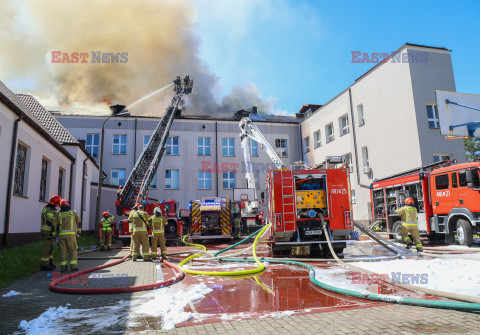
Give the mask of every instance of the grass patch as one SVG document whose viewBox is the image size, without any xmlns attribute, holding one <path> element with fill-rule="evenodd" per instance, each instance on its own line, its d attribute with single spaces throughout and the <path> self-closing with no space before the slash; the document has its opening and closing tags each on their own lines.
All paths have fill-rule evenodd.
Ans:
<svg viewBox="0 0 480 335">
<path fill-rule="evenodd" d="M 3 288 L 18 280 L 19 280 L 27 277 L 40 270 L 40 260 L 43 246 L 43 242 L 36 242 L 16 247 L 0 249 L 0 288 Z M 77 243 L 80 248 L 90 249 L 91 245 L 99 245 L 99 239 L 92 235 L 85 235 L 77 238 Z M 53 252 L 54 260 L 58 269 L 59 255 L 58 249 L 56 245 Z"/>
</svg>

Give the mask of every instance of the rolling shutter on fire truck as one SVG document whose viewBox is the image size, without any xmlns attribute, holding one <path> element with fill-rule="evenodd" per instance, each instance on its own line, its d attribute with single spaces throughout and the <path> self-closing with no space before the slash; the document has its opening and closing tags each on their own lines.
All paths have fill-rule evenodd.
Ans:
<svg viewBox="0 0 480 335">
<path fill-rule="evenodd" d="M 192 202 L 191 212 L 191 216 L 192 232 L 200 232 L 201 230 L 201 225 L 200 206 L 200 202 Z"/>
</svg>

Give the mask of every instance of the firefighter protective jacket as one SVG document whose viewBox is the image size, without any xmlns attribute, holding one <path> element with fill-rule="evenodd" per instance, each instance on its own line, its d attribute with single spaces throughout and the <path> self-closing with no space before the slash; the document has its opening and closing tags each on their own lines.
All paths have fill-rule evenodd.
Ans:
<svg viewBox="0 0 480 335">
<path fill-rule="evenodd" d="M 41 216 L 41 232 L 42 234 L 46 234 L 48 235 L 53 234 L 53 236 L 56 236 L 56 231 L 54 230 L 56 217 L 56 209 L 53 205 L 49 204 L 43 208 Z"/>
<path fill-rule="evenodd" d="M 411 206 L 406 206 L 402 207 L 396 211 L 401 217 L 402 222 L 408 224 L 417 224 L 417 210 L 415 207 Z"/>
<path fill-rule="evenodd" d="M 132 217 L 132 224 L 133 232 L 144 231 L 146 232 L 148 229 L 148 225 L 151 225 L 152 220 L 148 213 L 144 211 L 140 210 L 133 212 Z"/>
<path fill-rule="evenodd" d="M 110 215 L 110 216 L 101 220 L 102 226 L 102 230 L 104 231 L 108 231 L 112 230 L 113 226 L 113 222 L 115 218 L 113 215 Z"/>
<path fill-rule="evenodd" d="M 151 217 L 152 223 L 152 232 L 155 233 L 164 233 L 165 220 L 163 216 L 155 216 L 155 215 Z"/>
<path fill-rule="evenodd" d="M 78 214 L 75 210 L 71 210 L 61 211 L 56 214 L 56 222 L 57 226 L 56 228 L 59 237 L 67 237 L 72 235 L 81 234 L 81 220 Z"/>
</svg>

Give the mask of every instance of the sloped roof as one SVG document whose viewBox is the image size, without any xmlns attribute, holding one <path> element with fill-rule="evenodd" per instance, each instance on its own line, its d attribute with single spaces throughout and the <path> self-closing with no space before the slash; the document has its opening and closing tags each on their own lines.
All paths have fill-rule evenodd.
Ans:
<svg viewBox="0 0 480 335">
<path fill-rule="evenodd" d="M 38 102 L 33 96 L 26 94 L 17 94 L 18 99 L 25 105 L 38 120 L 48 131 L 55 139 L 55 140 L 61 144 L 77 144 L 79 143 L 58 120 Z"/>
</svg>

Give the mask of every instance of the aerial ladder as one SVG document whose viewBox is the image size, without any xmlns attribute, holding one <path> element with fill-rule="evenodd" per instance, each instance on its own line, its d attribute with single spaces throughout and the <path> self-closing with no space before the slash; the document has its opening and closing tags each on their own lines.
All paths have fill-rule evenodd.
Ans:
<svg viewBox="0 0 480 335">
<path fill-rule="evenodd" d="M 186 74 L 182 80 L 177 76 L 173 83 L 175 95 L 152 135 L 148 144 L 143 150 L 128 178 L 123 188 L 119 194 L 116 203 L 117 215 L 125 215 L 136 203 L 140 203 L 144 200 L 147 200 L 149 190 L 154 177 L 165 150 L 171 126 L 176 115 L 178 107 L 184 94 L 186 95 L 192 93 L 193 87 L 193 81 Z"/>
</svg>

